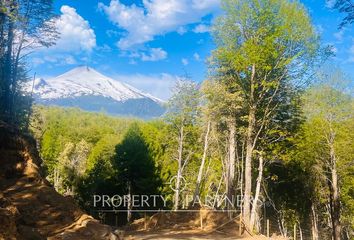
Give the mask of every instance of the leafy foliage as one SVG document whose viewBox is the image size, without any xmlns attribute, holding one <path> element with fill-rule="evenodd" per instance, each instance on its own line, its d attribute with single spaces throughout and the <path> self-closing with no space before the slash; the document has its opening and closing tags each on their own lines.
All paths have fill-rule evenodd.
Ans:
<svg viewBox="0 0 354 240">
<path fill-rule="evenodd" d="M 342 13 L 346 14 L 346 16 L 341 23 L 339 27 L 342 28 L 353 23 L 354 21 L 354 2 L 351 0 L 336 0 L 333 7 L 337 9 Z"/>
<path fill-rule="evenodd" d="M 22 91 L 22 84 L 29 80 L 26 63 L 26 56 L 35 48 L 43 46 L 47 47 L 53 45 L 58 36 L 54 25 L 53 0 L 11 0 L 0 2 L 0 120 L 16 125 L 24 129 L 28 127 L 28 119 L 30 114 L 32 101 L 30 94 Z"/>
</svg>

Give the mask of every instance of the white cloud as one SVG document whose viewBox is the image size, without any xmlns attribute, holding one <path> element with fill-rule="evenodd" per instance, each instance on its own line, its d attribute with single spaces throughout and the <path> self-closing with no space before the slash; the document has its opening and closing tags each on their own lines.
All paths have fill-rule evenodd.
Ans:
<svg viewBox="0 0 354 240">
<path fill-rule="evenodd" d="M 331 49 L 334 54 L 337 54 L 338 52 L 338 48 L 334 46 L 332 46 Z"/>
<path fill-rule="evenodd" d="M 205 40 L 204 42 L 204 39 L 199 39 L 197 42 L 197 44 L 202 45 L 200 44 L 204 44 Z"/>
<path fill-rule="evenodd" d="M 116 37 L 120 35 L 121 34 L 117 31 L 110 29 L 108 30 L 106 30 L 106 35 L 111 38 L 112 37 Z"/>
<path fill-rule="evenodd" d="M 73 65 L 77 64 L 78 62 L 75 56 L 69 54 L 63 53 L 57 53 L 55 54 L 45 54 L 42 56 L 36 56 L 31 59 L 31 63 L 33 67 L 37 67 L 45 63 L 50 63 L 52 67 L 56 66 L 60 66 Z"/>
<path fill-rule="evenodd" d="M 105 44 L 101 45 L 103 46 L 98 46 L 96 49 L 97 51 L 102 52 L 111 52 L 112 50 L 112 49 L 109 45 Z"/>
<path fill-rule="evenodd" d="M 328 8 L 333 8 L 336 2 L 336 0 L 326 0 L 325 6 Z"/>
<path fill-rule="evenodd" d="M 193 32 L 198 33 L 205 33 L 210 31 L 210 26 L 203 24 L 198 24 L 193 30 Z"/>
<path fill-rule="evenodd" d="M 167 52 L 160 48 L 151 48 L 148 53 L 141 53 L 141 60 L 144 61 L 157 61 L 162 60 L 166 58 L 167 58 Z"/>
<path fill-rule="evenodd" d="M 76 59 L 73 55 L 68 54 L 64 53 L 66 54 L 60 54 L 46 55 L 44 58 L 45 62 L 47 62 L 51 63 L 55 66 L 56 66 L 74 65 L 78 63 Z"/>
<path fill-rule="evenodd" d="M 68 65 L 72 65 L 77 64 L 77 62 L 73 56 L 69 56 L 65 58 L 65 63 Z"/>
<path fill-rule="evenodd" d="M 349 55 L 348 62 L 352 62 L 350 63 L 354 62 L 354 44 L 350 47 L 349 51 Z"/>
<path fill-rule="evenodd" d="M 75 8 L 65 5 L 60 8 L 62 14 L 57 20 L 55 24 L 59 33 L 60 33 L 60 37 L 55 46 L 51 47 L 57 51 L 71 52 L 73 51 L 78 52 L 83 51 L 90 52 L 96 45 L 96 36 L 93 30 L 90 26 L 89 22 L 84 19 L 77 13 Z"/>
<path fill-rule="evenodd" d="M 40 65 L 45 63 L 44 59 L 37 57 L 36 57 L 32 59 L 31 62 L 32 63 L 34 67 L 36 67 Z"/>
<path fill-rule="evenodd" d="M 168 53 L 164 50 L 161 48 L 146 48 L 142 50 L 122 51 L 120 55 L 122 57 L 128 57 L 130 60 L 129 64 L 137 64 L 137 60 L 146 61 L 144 62 L 151 61 L 159 61 L 167 58 L 168 57 Z"/>
<path fill-rule="evenodd" d="M 212 10 L 215 6 L 219 6 L 220 2 L 219 0 L 192 0 L 192 2 L 193 8 L 201 10 Z"/>
<path fill-rule="evenodd" d="M 172 75 L 165 73 L 160 74 L 144 75 L 143 74 L 121 75 L 117 75 L 112 78 L 130 84 L 138 89 L 150 94 L 163 100 L 167 100 L 171 95 L 171 91 L 175 83 L 180 77 Z"/>
<path fill-rule="evenodd" d="M 137 61 L 133 59 L 130 59 L 128 63 L 131 65 L 136 65 L 137 63 Z"/>
<path fill-rule="evenodd" d="M 184 66 L 187 66 L 189 63 L 188 59 L 184 58 L 182 58 L 181 61 Z"/>
<path fill-rule="evenodd" d="M 334 37 L 337 41 L 342 42 L 344 33 L 344 30 L 341 30 L 333 34 Z"/>
<path fill-rule="evenodd" d="M 349 53 L 354 55 L 354 45 L 352 45 L 349 51 L 351 52 Z"/>
<path fill-rule="evenodd" d="M 196 61 L 200 61 L 201 59 L 199 54 L 198 53 L 194 53 L 193 56 Z"/>
<path fill-rule="evenodd" d="M 176 31 L 182 26 L 200 22 L 203 17 L 219 9 L 219 0 L 143 0 L 143 8 L 134 4 L 130 5 L 123 4 L 118 0 L 111 0 L 108 6 L 102 3 L 99 3 L 99 9 L 103 11 L 114 24 L 126 31 L 126 34 L 117 43 L 118 47 L 125 50 L 133 48 L 153 40 L 157 36 L 170 32 Z"/>
<path fill-rule="evenodd" d="M 41 48 L 34 54 L 33 59 L 34 60 L 33 65 L 36 66 L 47 62 L 51 63 L 55 65 L 70 65 L 77 64 L 76 58 L 81 56 L 90 54 L 96 46 L 96 36 L 93 30 L 90 26 L 90 24 L 77 13 L 75 8 L 70 7 L 66 5 L 63 5 L 60 10 L 61 14 L 58 18 L 54 20 L 55 25 L 59 34 L 59 38 L 56 42 L 56 44 L 48 48 Z"/>
<path fill-rule="evenodd" d="M 324 31 L 324 27 L 320 24 L 319 24 L 315 26 L 317 33 L 321 35 Z"/>
<path fill-rule="evenodd" d="M 185 26 L 181 26 L 177 29 L 177 33 L 181 35 L 185 34 L 187 31 L 187 30 Z"/>
</svg>

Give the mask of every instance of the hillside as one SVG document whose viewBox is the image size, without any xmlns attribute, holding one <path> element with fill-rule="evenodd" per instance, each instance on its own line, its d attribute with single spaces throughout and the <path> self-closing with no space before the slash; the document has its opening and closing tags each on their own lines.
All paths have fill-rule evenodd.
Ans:
<svg viewBox="0 0 354 240">
<path fill-rule="evenodd" d="M 59 239 L 119 239 L 113 232 L 111 227 L 101 224 L 90 216 L 86 214 L 75 204 L 73 199 L 65 197 L 57 193 L 43 177 L 40 166 L 41 162 L 36 149 L 35 141 L 30 137 L 22 134 L 16 129 L 10 126 L 0 122 L 0 159 L 2 167 L 0 170 L 0 239 L 34 239 L 38 240 L 43 239 L 50 239 L 54 240 Z"/>
</svg>

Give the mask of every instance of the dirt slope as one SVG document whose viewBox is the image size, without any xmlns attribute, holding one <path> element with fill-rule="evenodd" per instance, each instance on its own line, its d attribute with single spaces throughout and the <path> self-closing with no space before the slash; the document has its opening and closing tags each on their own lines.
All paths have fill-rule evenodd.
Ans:
<svg viewBox="0 0 354 240">
<path fill-rule="evenodd" d="M 269 238 L 262 236 L 252 236 L 245 231 L 241 235 L 239 231 L 239 216 L 235 216 L 231 220 L 226 212 L 217 212 L 202 208 L 192 212 L 171 212 L 165 213 L 163 212 L 157 213 L 150 217 L 135 220 L 134 222 L 125 228 L 125 239 L 130 240 L 141 240 L 154 239 L 163 240 L 180 239 L 191 240 L 214 239 L 220 239 L 231 240 L 235 239 L 254 240 L 287 240 L 284 238 L 279 236 L 273 235 Z"/>
<path fill-rule="evenodd" d="M 119 239 L 113 232 L 109 226 L 101 224 L 90 216 L 86 215 L 70 198 L 66 198 L 57 193 L 42 176 L 40 167 L 41 161 L 35 147 L 35 142 L 31 137 L 23 135 L 15 128 L 0 122 L 0 232 L 0 239 L 31 239 L 36 240 L 47 239 L 54 240 L 65 239 L 72 240 L 77 239 L 110 240 Z"/>
</svg>

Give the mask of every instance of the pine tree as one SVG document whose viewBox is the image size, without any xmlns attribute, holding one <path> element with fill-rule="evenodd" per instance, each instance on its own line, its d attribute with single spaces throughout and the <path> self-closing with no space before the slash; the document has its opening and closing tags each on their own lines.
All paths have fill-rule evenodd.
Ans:
<svg viewBox="0 0 354 240">
<path fill-rule="evenodd" d="M 128 212 L 127 216 L 127 220 L 129 223 L 132 219 L 131 209 L 133 209 L 131 199 L 131 195 L 149 195 L 158 194 L 159 192 L 160 181 L 156 166 L 149 151 L 148 146 L 144 139 L 139 126 L 134 122 L 128 130 L 123 140 L 116 148 L 116 154 L 113 159 L 113 167 L 115 168 L 116 174 L 115 178 L 121 187 L 123 193 L 129 196 L 130 200 L 127 208 Z"/>
</svg>

